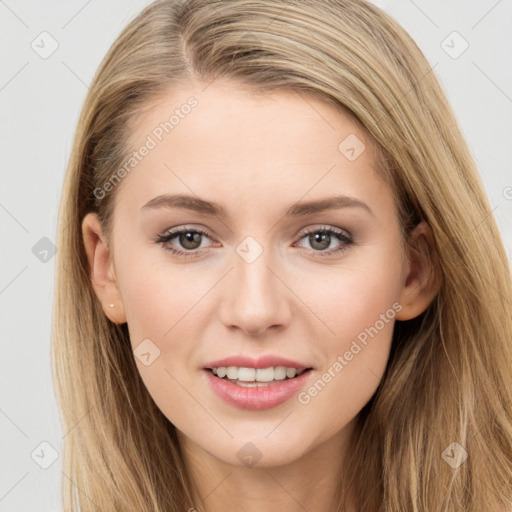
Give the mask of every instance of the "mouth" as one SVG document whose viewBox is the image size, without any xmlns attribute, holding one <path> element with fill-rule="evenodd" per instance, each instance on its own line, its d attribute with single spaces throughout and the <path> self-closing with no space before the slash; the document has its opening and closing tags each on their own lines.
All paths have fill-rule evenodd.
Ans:
<svg viewBox="0 0 512 512">
<path fill-rule="evenodd" d="M 280 366 L 263 368 L 237 367 L 232 366 L 228 367 L 222 367 L 204 368 L 217 378 L 242 387 L 267 387 L 279 384 L 284 382 L 293 380 L 305 373 L 309 372 L 314 368 L 297 368 Z"/>
<path fill-rule="evenodd" d="M 264 364 L 259 360 L 251 366 L 221 366 L 217 364 L 211 364 L 202 370 L 205 374 L 207 382 L 214 393 L 228 404 L 237 408 L 256 411 L 274 408 L 288 401 L 302 389 L 307 386 L 312 377 L 314 368 L 296 365 L 300 367 L 288 366 L 291 362 L 286 366 L 268 366 L 268 363 Z"/>
</svg>

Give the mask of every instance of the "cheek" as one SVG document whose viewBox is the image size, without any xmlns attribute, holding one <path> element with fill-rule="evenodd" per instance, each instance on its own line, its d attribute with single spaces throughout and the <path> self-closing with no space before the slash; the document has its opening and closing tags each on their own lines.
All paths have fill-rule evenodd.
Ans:
<svg viewBox="0 0 512 512">
<path fill-rule="evenodd" d="M 344 291 L 330 296 L 324 312 L 325 323 L 331 328 L 334 334 L 323 327 L 321 341 L 317 346 L 322 365 L 317 369 L 315 377 L 308 387 L 297 394 L 297 401 L 302 412 L 310 418 L 311 428 L 317 431 L 322 439 L 327 439 L 353 419 L 369 401 L 377 389 L 387 366 L 391 343 L 396 312 L 401 308 L 395 301 L 394 288 L 388 279 L 377 280 L 366 274 L 366 279 L 362 278 L 358 281 L 346 280 Z M 314 411 L 323 411 L 318 416 Z"/>
<path fill-rule="evenodd" d="M 154 261 L 133 255 L 120 265 L 119 278 L 126 314 L 131 344 L 138 370 L 147 390 L 157 405 L 173 423 L 180 425 L 185 417 L 194 413 L 200 415 L 183 384 L 197 370 L 194 366 L 194 338 L 201 332 L 198 315 L 200 308 L 195 305 L 210 287 L 199 279 L 194 279 L 192 272 L 183 271 L 178 267 L 163 263 L 156 265 Z M 141 356 L 149 352 L 149 365 Z"/>
<path fill-rule="evenodd" d="M 170 339 L 175 325 L 179 326 L 179 322 L 189 322 L 188 314 L 194 314 L 194 306 L 205 293 L 208 288 L 202 280 L 197 278 L 197 273 L 186 270 L 184 266 L 172 265 L 164 260 L 156 262 L 143 254 L 138 257 L 130 257 L 123 262 L 120 273 L 120 282 L 121 292 L 130 330 L 134 335 L 132 342 L 136 342 L 139 338 L 152 337 L 163 340 L 167 334 Z"/>
<path fill-rule="evenodd" d="M 313 279 L 304 280 L 297 277 L 294 292 L 301 297 L 318 319 L 319 330 L 323 329 L 324 348 L 329 351 L 334 347 L 341 347 L 375 324 L 388 311 L 387 319 L 395 317 L 392 306 L 398 298 L 401 284 L 401 263 L 399 251 L 387 250 L 376 246 L 365 251 L 361 251 L 338 266 L 319 270 Z M 391 335 L 387 330 L 388 321 L 383 328 L 380 321 L 378 325 L 384 332 L 384 336 Z M 310 312 L 307 316 L 312 317 Z"/>
<path fill-rule="evenodd" d="M 200 279 L 192 266 L 172 264 L 158 256 L 158 262 L 147 254 L 134 252 L 120 264 L 119 279 L 128 325 L 131 345 L 139 372 L 150 394 L 163 411 L 184 411 L 191 407 L 190 398 L 180 384 L 197 372 L 197 347 L 208 316 L 204 311 L 204 305 L 208 303 L 208 293 L 216 277 L 205 275 L 205 279 Z M 137 355 L 150 352 L 151 363 L 145 366 L 143 358 Z"/>
<path fill-rule="evenodd" d="M 334 403 L 341 404 L 337 411 L 346 415 L 354 414 L 367 402 L 378 386 L 387 365 L 396 313 L 402 308 L 398 301 L 401 279 L 401 263 L 400 254 L 392 243 L 386 251 L 383 245 L 370 248 L 365 253 L 361 250 L 355 263 L 347 258 L 346 263 L 335 270 L 331 269 L 328 278 L 312 281 L 316 285 L 302 286 L 300 292 L 311 309 L 322 322 L 317 321 L 316 347 L 323 367 L 318 372 L 322 381 L 304 397 L 304 403 L 318 395 L 317 404 L 328 407 Z M 322 386 L 330 389 L 324 392 Z"/>
</svg>

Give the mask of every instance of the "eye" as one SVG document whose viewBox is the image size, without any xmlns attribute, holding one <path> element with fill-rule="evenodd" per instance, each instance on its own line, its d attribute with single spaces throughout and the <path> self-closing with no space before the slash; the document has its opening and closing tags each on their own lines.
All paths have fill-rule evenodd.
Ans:
<svg viewBox="0 0 512 512">
<path fill-rule="evenodd" d="M 301 240 L 305 238 L 310 245 L 314 250 L 311 255 L 315 257 L 322 257 L 340 253 L 348 249 L 349 246 L 353 243 L 352 236 L 347 231 L 335 228 L 323 226 L 324 227 L 310 229 L 303 234 Z M 339 246 L 331 250 L 327 250 L 332 242 L 339 242 Z"/>
<path fill-rule="evenodd" d="M 195 257 L 201 255 L 202 251 L 197 251 L 201 244 L 201 238 L 204 237 L 210 238 L 208 232 L 199 228 L 193 228 L 183 227 L 178 229 L 172 230 L 156 237 L 155 242 L 162 244 L 165 250 L 177 255 L 187 257 Z M 177 249 L 168 244 L 175 238 L 185 250 Z"/>
</svg>

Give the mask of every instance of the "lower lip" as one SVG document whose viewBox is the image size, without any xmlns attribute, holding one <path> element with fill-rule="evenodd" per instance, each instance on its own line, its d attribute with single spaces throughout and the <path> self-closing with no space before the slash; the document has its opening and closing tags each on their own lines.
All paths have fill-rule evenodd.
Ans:
<svg viewBox="0 0 512 512">
<path fill-rule="evenodd" d="M 286 379 L 278 383 L 260 387 L 242 387 L 223 379 L 217 377 L 209 370 L 205 368 L 208 380 L 214 392 L 221 398 L 228 403 L 239 408 L 253 410 L 263 410 L 278 406 L 288 400 L 304 386 L 306 381 L 310 377 L 311 370 L 304 371 L 301 375 L 292 379 Z"/>
</svg>

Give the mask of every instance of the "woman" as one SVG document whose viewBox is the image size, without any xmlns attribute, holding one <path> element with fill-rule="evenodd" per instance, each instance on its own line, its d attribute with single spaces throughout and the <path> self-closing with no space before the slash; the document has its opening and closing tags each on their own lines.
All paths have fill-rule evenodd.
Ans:
<svg viewBox="0 0 512 512">
<path fill-rule="evenodd" d="M 512 334 L 510 268 L 477 171 L 452 112 L 425 57 L 404 30 L 384 12 L 363 0 L 296 2 L 270 0 L 226 2 L 161 0 L 150 5 L 122 32 L 101 64 L 82 109 L 62 196 L 53 343 L 54 368 L 66 435 L 63 496 L 66 510 L 206 511 L 233 510 L 455 511 L 512 510 Z"/>
</svg>

